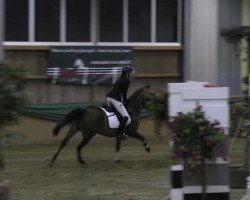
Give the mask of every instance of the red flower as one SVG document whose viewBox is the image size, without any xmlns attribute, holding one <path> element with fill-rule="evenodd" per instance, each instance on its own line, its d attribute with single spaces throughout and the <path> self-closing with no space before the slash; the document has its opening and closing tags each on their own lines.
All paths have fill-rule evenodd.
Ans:
<svg viewBox="0 0 250 200">
<path fill-rule="evenodd" d="M 197 105 L 193 112 L 183 113 L 180 112 L 168 122 L 168 126 L 171 131 L 170 132 L 174 145 L 174 150 L 172 153 L 172 158 L 180 158 L 186 160 L 190 166 L 194 166 L 198 164 L 204 158 L 211 159 L 217 157 L 219 152 L 219 155 L 226 159 L 226 156 L 223 155 L 223 146 L 222 139 L 221 135 L 225 133 L 223 127 L 219 127 L 220 123 L 217 119 L 212 122 L 206 119 L 205 112 L 202 112 L 202 105 Z"/>
</svg>

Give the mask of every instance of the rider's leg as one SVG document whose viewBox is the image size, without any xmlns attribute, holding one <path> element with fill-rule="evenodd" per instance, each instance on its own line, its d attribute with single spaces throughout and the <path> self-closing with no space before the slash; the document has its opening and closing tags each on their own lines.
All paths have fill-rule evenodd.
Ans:
<svg viewBox="0 0 250 200">
<path fill-rule="evenodd" d="M 125 139 L 129 137 L 124 133 L 124 132 L 126 125 L 128 125 L 131 121 L 131 119 L 126 109 L 121 102 L 115 100 L 111 98 L 107 98 L 107 102 L 110 104 L 112 104 L 121 115 L 123 117 L 120 121 L 120 123 L 119 127 L 117 131 L 117 135 L 118 139 L 124 140 Z"/>
<path fill-rule="evenodd" d="M 118 139 L 123 140 L 128 138 L 129 137 L 125 134 L 124 130 L 125 131 L 126 124 L 128 119 L 129 118 L 125 116 L 125 117 L 122 118 L 120 122 L 120 124 L 117 131 L 117 135 Z"/>
</svg>

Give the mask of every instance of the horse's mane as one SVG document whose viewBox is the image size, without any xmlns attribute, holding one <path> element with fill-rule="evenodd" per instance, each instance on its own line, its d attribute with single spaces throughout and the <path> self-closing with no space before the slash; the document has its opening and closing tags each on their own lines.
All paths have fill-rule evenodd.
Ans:
<svg viewBox="0 0 250 200">
<path fill-rule="evenodd" d="M 141 88 L 137 90 L 127 99 L 126 105 L 128 105 L 135 100 L 135 99 L 143 90 L 143 88 Z"/>
</svg>

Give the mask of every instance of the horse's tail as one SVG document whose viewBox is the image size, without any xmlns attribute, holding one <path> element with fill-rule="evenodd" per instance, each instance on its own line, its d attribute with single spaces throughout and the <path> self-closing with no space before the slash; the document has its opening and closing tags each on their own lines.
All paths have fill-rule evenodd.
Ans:
<svg viewBox="0 0 250 200">
<path fill-rule="evenodd" d="M 61 121 L 60 120 L 54 128 L 53 131 L 53 135 L 56 136 L 57 136 L 61 129 L 67 124 L 72 123 L 72 122 L 77 120 L 81 118 L 84 114 L 84 109 L 82 108 L 77 108 L 73 110 L 66 115 L 64 117 Z"/>
</svg>

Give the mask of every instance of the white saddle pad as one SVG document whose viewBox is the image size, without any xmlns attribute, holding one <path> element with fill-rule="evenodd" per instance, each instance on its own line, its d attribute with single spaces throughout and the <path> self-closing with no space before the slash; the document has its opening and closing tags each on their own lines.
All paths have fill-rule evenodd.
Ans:
<svg viewBox="0 0 250 200">
<path fill-rule="evenodd" d="M 110 129 L 111 128 L 118 128 L 120 123 L 117 117 L 114 112 L 107 112 L 104 108 L 100 108 L 106 113 L 108 120 Z"/>
</svg>

